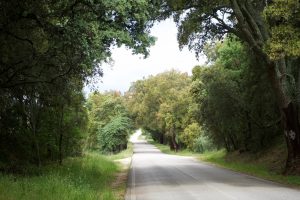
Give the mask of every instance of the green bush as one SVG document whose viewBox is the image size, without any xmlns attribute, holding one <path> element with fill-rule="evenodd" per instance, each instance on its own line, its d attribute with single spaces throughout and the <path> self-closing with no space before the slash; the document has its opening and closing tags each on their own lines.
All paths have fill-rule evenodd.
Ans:
<svg viewBox="0 0 300 200">
<path fill-rule="evenodd" d="M 188 125 L 180 135 L 179 138 L 187 147 L 188 149 L 193 150 L 194 148 L 194 140 L 200 136 L 201 132 L 201 128 L 198 123 L 193 123 L 189 125 Z"/>
<path fill-rule="evenodd" d="M 210 151 L 215 149 L 215 147 L 213 143 L 209 137 L 203 134 L 201 135 L 197 138 L 194 140 L 193 151 L 203 153 L 207 151 Z"/>
<path fill-rule="evenodd" d="M 101 152 L 102 151 L 106 153 L 115 153 L 127 148 L 127 145 L 128 137 L 132 129 L 131 123 L 131 119 L 127 117 L 122 116 L 118 116 L 114 118 L 111 121 L 103 127 L 98 130 L 98 139 Z"/>
</svg>

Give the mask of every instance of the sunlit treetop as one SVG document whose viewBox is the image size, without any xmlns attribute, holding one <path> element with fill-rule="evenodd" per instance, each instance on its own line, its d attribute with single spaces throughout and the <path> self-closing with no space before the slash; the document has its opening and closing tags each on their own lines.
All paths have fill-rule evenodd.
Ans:
<svg viewBox="0 0 300 200">
<path fill-rule="evenodd" d="M 295 57 L 300 56 L 300 4 L 298 0 L 274 0 L 272 4 L 266 7 L 264 14 L 271 27 L 271 34 L 272 36 L 269 41 L 266 47 L 266 50 L 271 58 L 271 59 L 275 60 L 282 57 L 286 55 L 291 57 Z"/>
</svg>

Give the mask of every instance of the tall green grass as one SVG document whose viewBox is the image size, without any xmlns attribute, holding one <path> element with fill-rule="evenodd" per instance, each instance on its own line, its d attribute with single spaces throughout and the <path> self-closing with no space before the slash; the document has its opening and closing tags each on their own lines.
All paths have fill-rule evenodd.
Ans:
<svg viewBox="0 0 300 200">
<path fill-rule="evenodd" d="M 41 175 L 31 176 L 21 176 L 0 174 L 0 199 L 3 200 L 50 200 L 94 200 L 96 199 L 111 200 L 115 199 L 110 185 L 114 178 L 115 173 L 119 170 L 117 165 L 109 159 L 101 155 L 94 153 L 89 153 L 81 158 L 72 158 L 66 160 L 63 166 L 49 166 L 42 169 Z"/>
</svg>

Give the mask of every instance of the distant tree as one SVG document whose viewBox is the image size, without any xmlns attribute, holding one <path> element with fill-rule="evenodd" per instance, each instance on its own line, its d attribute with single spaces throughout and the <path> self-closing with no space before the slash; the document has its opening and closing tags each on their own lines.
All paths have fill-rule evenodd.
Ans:
<svg viewBox="0 0 300 200">
<path fill-rule="evenodd" d="M 185 123 L 186 118 L 191 100 L 188 94 L 189 90 L 190 78 L 186 73 L 182 73 L 172 70 L 153 76 L 151 76 L 146 79 L 135 82 L 126 94 L 126 98 L 127 106 L 131 114 L 135 119 L 137 125 L 150 132 L 153 138 L 163 144 L 169 144 L 171 149 L 177 150 L 180 148 L 179 133 L 183 130 L 183 126 Z"/>
<path fill-rule="evenodd" d="M 128 137 L 132 131 L 133 127 L 132 121 L 129 117 L 128 118 L 129 114 L 124 104 L 123 97 L 119 93 L 111 92 L 106 93 L 94 93 L 89 96 L 88 100 L 87 105 L 89 112 L 89 118 L 90 122 L 89 131 L 89 138 L 87 142 L 87 147 L 91 149 L 97 149 L 103 152 L 108 153 L 115 153 L 127 148 Z"/>
<path fill-rule="evenodd" d="M 132 131 L 132 122 L 130 118 L 123 116 L 115 116 L 109 123 L 98 129 L 98 138 L 100 146 L 101 151 L 105 152 L 109 152 L 116 153 L 127 148 L 128 137 Z"/>
<path fill-rule="evenodd" d="M 194 150 L 195 148 L 195 141 L 199 136 L 200 138 L 201 132 L 201 128 L 198 123 L 194 122 L 194 123 L 188 125 L 180 135 L 180 138 L 183 143 L 191 150 Z"/>
</svg>

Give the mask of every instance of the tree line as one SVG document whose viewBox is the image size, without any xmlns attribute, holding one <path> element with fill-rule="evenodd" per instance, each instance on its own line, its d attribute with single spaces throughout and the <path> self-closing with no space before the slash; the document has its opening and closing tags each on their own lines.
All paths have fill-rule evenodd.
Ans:
<svg viewBox="0 0 300 200">
<path fill-rule="evenodd" d="M 280 117 L 270 83 L 266 80 L 267 74 L 259 68 L 254 70 L 253 66 L 259 65 L 249 49 L 234 37 L 228 37 L 222 42 L 206 48 L 206 52 L 209 62 L 204 66 L 194 66 L 192 76 L 174 70 L 165 72 L 133 83 L 131 87 L 125 96 L 127 105 L 137 126 L 142 127 L 144 131 L 150 133 L 153 139 L 163 144 L 168 144 L 173 151 L 188 148 L 193 151 L 202 152 L 216 148 L 224 148 L 229 152 L 235 151 L 255 153 L 273 145 L 273 141 L 281 136 Z"/>
<path fill-rule="evenodd" d="M 124 45 L 137 54 L 149 55 L 149 48 L 156 40 L 148 34 L 154 22 L 173 17 L 178 27 L 178 40 L 180 49 L 186 46 L 195 51 L 197 56 L 204 51 L 209 57 L 211 67 L 195 68 L 192 78 L 173 71 L 169 81 L 174 85 L 174 91 L 166 84 L 157 82 L 157 88 L 153 91 L 146 89 L 154 77 L 144 82 L 135 83 L 130 92 L 145 96 L 145 105 L 153 103 L 153 107 L 142 108 L 158 119 L 157 124 L 143 116 L 140 112 L 132 112 L 136 120 L 148 120 L 147 129 L 164 143 L 167 137 L 175 150 L 181 147 L 177 134 L 182 131 L 186 133 L 180 141 L 187 141 L 196 129 L 202 132 L 210 132 L 212 142 L 223 145 L 230 151 L 238 149 L 246 151 L 264 146 L 267 140 L 280 132 L 286 142 L 288 152 L 286 166 L 286 173 L 299 172 L 300 167 L 299 79 L 300 33 L 299 0 L 246 0 L 242 1 L 232 0 L 189 1 L 185 0 L 109 1 L 103 0 L 65 0 L 56 2 L 27 0 L 22 2 L 14 0 L 6 1 L 1 0 L 0 5 L 0 136 L 1 169 L 8 164 L 13 169 L 21 163 L 34 163 L 40 165 L 52 160 L 62 163 L 63 157 L 80 154 L 89 135 L 82 130 L 89 129 L 87 105 L 82 94 L 83 84 L 92 81 L 91 77 L 102 77 L 101 63 L 110 61 L 111 47 Z M 117 115 L 118 119 L 109 126 L 99 125 L 99 130 L 113 130 L 116 124 L 125 124 L 128 115 Z M 165 88 L 167 98 L 160 95 L 159 87 Z M 179 86 L 175 82 L 176 77 L 184 82 Z M 118 147 L 108 147 L 113 151 L 118 151 Z M 217 41 L 223 41 L 225 45 L 220 45 Z M 226 104 L 231 110 L 224 110 Z M 192 93 L 193 101 L 188 97 Z M 185 118 L 183 113 L 190 113 Z M 174 96 L 175 91 L 181 92 Z M 143 125 L 147 122 L 138 122 Z"/>
<path fill-rule="evenodd" d="M 236 0 L 228 0 L 198 1 L 176 0 L 175 1 L 163 0 L 161 3 L 161 16 L 165 17 L 172 16 L 178 25 L 178 39 L 180 47 L 186 46 L 196 51 L 196 55 L 203 51 L 207 43 L 220 39 L 224 39 L 227 35 L 233 35 L 237 38 L 250 49 L 258 63 L 252 67 L 252 71 L 256 72 L 255 76 L 260 76 L 262 72 L 267 75 L 266 79 L 271 87 L 275 97 L 282 128 L 281 132 L 285 139 L 288 151 L 287 159 L 285 169 L 285 173 L 298 173 L 300 168 L 300 134 L 299 111 L 299 71 L 297 66 L 299 65 L 300 47 L 299 43 L 300 39 L 299 28 L 300 16 L 299 12 L 300 4 L 298 0 L 268 0 L 264 1 L 258 0 L 246 0 L 242 1 Z"/>
<path fill-rule="evenodd" d="M 39 166 L 53 161 L 62 163 L 64 157 L 81 155 L 89 136 L 90 125 L 89 118 L 97 118 L 93 114 L 93 104 L 91 99 L 87 106 L 82 90 L 84 85 L 95 80 L 103 75 L 101 67 L 102 62 L 110 62 L 111 47 L 124 45 L 128 48 L 132 49 L 133 53 L 148 55 L 149 47 L 153 44 L 154 38 L 148 34 L 153 22 L 152 18 L 154 6 L 147 1 L 115 1 L 97 0 L 93 1 L 85 0 L 39 1 L 32 0 L 20 1 L 15 0 L 9 1 L 0 0 L 0 156 L 0 171 L 21 172 L 25 165 L 35 164 Z M 119 124 L 125 125 L 124 129 L 128 129 L 128 120 L 125 115 L 120 114 L 117 119 L 106 126 L 102 127 L 104 132 L 114 131 L 119 132 L 115 126 Z M 111 151 L 116 151 L 124 148 L 113 144 L 108 144 L 104 149 Z"/>
</svg>

